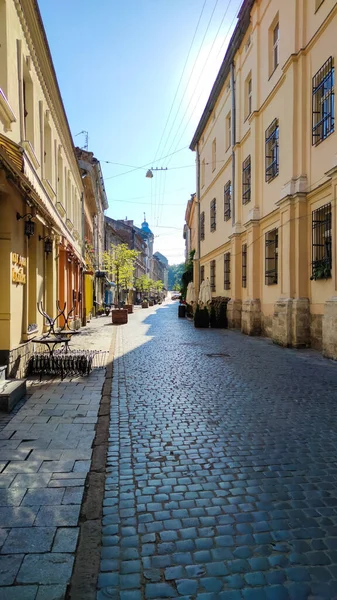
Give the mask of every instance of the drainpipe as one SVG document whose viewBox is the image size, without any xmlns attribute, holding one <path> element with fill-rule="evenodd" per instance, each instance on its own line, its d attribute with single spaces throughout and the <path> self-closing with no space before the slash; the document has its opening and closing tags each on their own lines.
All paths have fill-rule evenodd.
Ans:
<svg viewBox="0 0 337 600">
<path fill-rule="evenodd" d="M 236 126 L 235 93 L 234 66 L 234 62 L 232 62 L 230 68 L 230 74 L 231 96 L 231 130 L 232 162 L 232 226 L 236 225 L 235 224 L 235 153 L 234 149 L 236 142 Z"/>
<path fill-rule="evenodd" d="M 197 241 L 198 263 L 198 289 L 197 291 L 199 295 L 200 283 L 200 272 L 201 274 L 200 259 L 201 248 L 200 239 L 200 162 L 199 141 L 197 144 L 197 202 Z"/>
</svg>

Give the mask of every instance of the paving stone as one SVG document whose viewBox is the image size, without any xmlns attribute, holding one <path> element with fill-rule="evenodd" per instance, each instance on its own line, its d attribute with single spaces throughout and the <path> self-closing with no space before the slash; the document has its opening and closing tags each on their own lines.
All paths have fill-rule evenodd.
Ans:
<svg viewBox="0 0 337 600">
<path fill-rule="evenodd" d="M 28 490 L 22 501 L 21 506 L 30 506 L 53 505 L 57 505 L 61 504 L 64 493 L 64 489 L 54 489 L 45 488 L 41 489 L 32 489 Z"/>
<path fill-rule="evenodd" d="M 37 507 L 16 507 L 2 507 L 0 511 L 0 527 L 27 527 L 33 525 L 38 509 Z"/>
<path fill-rule="evenodd" d="M 26 527 L 22 528 L 16 527 L 11 530 L 1 551 L 2 554 L 25 553 L 23 554 L 34 553 L 49 552 L 51 548 L 56 529 L 52 527 L 36 527 L 38 528 Z"/>
<path fill-rule="evenodd" d="M 0 555 L 0 586 L 8 586 L 13 584 L 16 577 L 22 561 L 24 554 L 18 555 Z M 1 593 L 1 587 L 0 590 Z"/>
<path fill-rule="evenodd" d="M 23 583 L 50 584 L 63 584 L 68 582 L 71 576 L 74 558 L 72 555 L 63 553 L 49 553 L 45 554 L 36 554 L 26 555 L 23 561 L 17 577 L 17 583 Z"/>
<path fill-rule="evenodd" d="M 40 508 L 36 518 L 35 525 L 38 526 L 56 526 L 60 527 L 65 526 L 74 527 L 72 526 L 77 526 L 80 508 L 80 505 L 73 505 L 69 506 L 65 505 L 61 505 L 59 506 L 43 506 Z"/>
<path fill-rule="evenodd" d="M 79 532 L 79 528 L 75 527 L 64 527 L 66 528 L 59 527 L 56 532 L 55 539 L 52 548 L 52 552 L 58 552 L 62 553 L 67 552 L 73 553 L 76 549 Z"/>
<path fill-rule="evenodd" d="M 38 588 L 37 586 L 13 586 L 9 587 L 1 587 L 1 600 L 35 600 Z"/>
<path fill-rule="evenodd" d="M 66 595 L 66 591 L 67 587 L 64 585 L 43 585 L 39 586 L 37 595 L 35 600 L 64 600 Z"/>
<path fill-rule="evenodd" d="M 2 488 L 0 491 L 0 507 L 19 506 L 26 492 L 26 489 L 11 488 L 13 489 Z M 0 478 L 2 478 L 2 474 Z"/>
</svg>

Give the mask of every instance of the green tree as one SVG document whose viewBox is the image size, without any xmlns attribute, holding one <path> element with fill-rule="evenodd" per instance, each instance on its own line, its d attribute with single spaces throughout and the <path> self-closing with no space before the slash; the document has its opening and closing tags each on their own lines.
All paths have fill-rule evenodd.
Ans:
<svg viewBox="0 0 337 600">
<path fill-rule="evenodd" d="M 146 275 L 145 274 L 143 275 L 137 279 L 135 283 L 136 289 L 142 292 L 149 292 L 151 285 L 152 280 Z"/>
<path fill-rule="evenodd" d="M 134 250 L 130 250 L 126 244 L 115 245 L 111 244 L 111 250 L 103 252 L 103 262 L 105 269 L 109 275 L 114 275 L 115 277 L 117 289 L 117 295 L 118 307 L 120 307 L 120 290 L 122 289 L 129 290 L 133 283 L 134 269 L 135 269 L 134 264 L 139 252 Z"/>
</svg>

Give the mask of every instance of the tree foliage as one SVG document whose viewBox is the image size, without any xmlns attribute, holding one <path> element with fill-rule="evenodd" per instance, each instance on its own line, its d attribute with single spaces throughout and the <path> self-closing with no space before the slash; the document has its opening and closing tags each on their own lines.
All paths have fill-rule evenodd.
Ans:
<svg viewBox="0 0 337 600">
<path fill-rule="evenodd" d="M 185 263 L 179 263 L 181 264 L 174 265 L 170 265 L 168 271 L 168 289 L 173 290 L 180 290 L 181 284 L 181 278 L 185 268 Z"/>
<path fill-rule="evenodd" d="M 134 274 L 135 269 L 134 264 L 139 252 L 135 250 L 130 250 L 127 244 L 123 244 L 115 245 L 111 244 L 111 250 L 103 252 L 103 261 L 104 267 L 110 277 L 115 276 L 117 290 L 118 306 L 120 303 L 120 289 L 128 290 L 133 286 Z"/>
</svg>

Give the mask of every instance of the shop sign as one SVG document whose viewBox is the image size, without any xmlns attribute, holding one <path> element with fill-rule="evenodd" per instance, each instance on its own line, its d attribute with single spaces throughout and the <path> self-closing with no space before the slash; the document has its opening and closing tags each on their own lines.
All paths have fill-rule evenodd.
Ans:
<svg viewBox="0 0 337 600">
<path fill-rule="evenodd" d="M 27 264 L 27 258 L 23 257 L 16 253 L 12 253 L 12 282 L 22 284 L 26 284 L 26 274 L 24 270 Z"/>
</svg>

